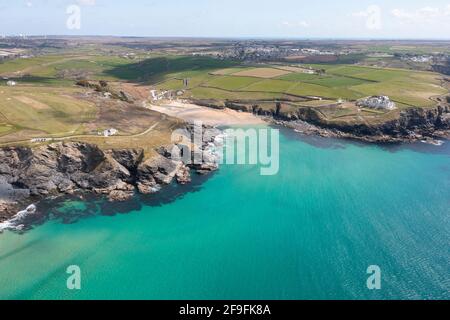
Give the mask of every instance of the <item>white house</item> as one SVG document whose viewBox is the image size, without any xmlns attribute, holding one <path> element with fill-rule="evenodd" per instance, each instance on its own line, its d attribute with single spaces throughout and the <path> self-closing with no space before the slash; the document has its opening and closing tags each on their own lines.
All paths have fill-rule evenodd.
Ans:
<svg viewBox="0 0 450 320">
<path fill-rule="evenodd" d="M 16 86 L 17 82 L 10 80 L 8 81 L 7 82 L 7 86 Z"/>
<path fill-rule="evenodd" d="M 379 109 L 392 110 L 396 109 L 396 105 L 393 101 L 392 102 L 388 96 L 371 96 L 357 101 L 357 106 L 365 107 L 370 108 Z"/>
<path fill-rule="evenodd" d="M 104 137 L 108 137 L 113 136 L 118 134 L 118 130 L 113 128 L 108 129 L 103 131 L 103 135 Z"/>
<path fill-rule="evenodd" d="M 150 93 L 152 97 L 152 101 L 157 101 L 165 99 L 170 99 L 171 95 L 171 91 L 162 91 L 158 93 L 158 91 L 156 90 L 150 90 Z"/>
<path fill-rule="evenodd" d="M 31 142 L 34 143 L 40 143 L 49 141 L 53 140 L 50 138 L 35 138 L 31 139 Z"/>
</svg>

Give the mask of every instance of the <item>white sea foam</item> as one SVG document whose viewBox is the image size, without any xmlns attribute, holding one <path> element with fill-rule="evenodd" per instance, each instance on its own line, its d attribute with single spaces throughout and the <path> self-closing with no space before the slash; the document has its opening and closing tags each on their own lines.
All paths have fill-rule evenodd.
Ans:
<svg viewBox="0 0 450 320">
<path fill-rule="evenodd" d="M 24 225 L 21 223 L 26 216 L 27 218 L 27 216 L 35 213 L 37 209 L 35 205 L 33 204 L 29 206 L 26 209 L 19 212 L 14 216 L 10 219 L 4 222 L 0 223 L 0 232 L 7 230 L 19 231 L 23 229 Z"/>
<path fill-rule="evenodd" d="M 423 143 L 430 144 L 437 146 L 442 146 L 444 143 L 444 141 L 440 140 L 424 140 L 420 141 Z"/>
</svg>

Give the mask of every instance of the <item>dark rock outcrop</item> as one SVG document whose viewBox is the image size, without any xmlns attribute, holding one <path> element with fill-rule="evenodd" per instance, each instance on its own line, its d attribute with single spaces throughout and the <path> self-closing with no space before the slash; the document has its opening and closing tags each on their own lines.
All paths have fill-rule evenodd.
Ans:
<svg viewBox="0 0 450 320">
<path fill-rule="evenodd" d="M 302 129 L 306 128 L 309 133 L 338 137 L 353 138 L 370 142 L 389 142 L 412 141 L 424 138 L 445 137 L 449 136 L 450 124 L 450 97 L 436 97 L 437 106 L 433 108 L 428 108 L 412 107 L 399 112 L 390 120 L 372 124 L 356 120 L 352 123 L 335 121 L 329 121 L 321 110 L 325 108 L 333 110 L 340 104 L 331 104 L 325 107 L 318 108 L 312 107 L 284 108 L 281 103 L 282 99 L 275 103 L 273 109 L 264 109 L 256 104 L 251 105 L 250 102 L 228 101 L 225 102 L 225 107 L 231 109 L 244 112 L 250 112 L 256 115 L 264 117 L 269 121 L 285 125 L 291 127 L 298 127 L 295 123 L 289 124 L 289 122 L 298 122 Z M 193 103 L 212 108 L 218 108 L 217 102 L 201 103 L 193 99 Z M 314 128 L 306 126 L 303 122 L 312 125 Z"/>
<path fill-rule="evenodd" d="M 409 108 L 399 112 L 397 116 L 390 120 L 383 122 L 371 124 L 361 122 L 355 123 L 328 121 L 324 115 L 316 108 L 300 108 L 294 113 L 287 113 L 279 112 L 278 115 L 272 112 L 266 113 L 260 113 L 257 109 L 258 114 L 265 115 L 281 122 L 302 121 L 315 126 L 314 132 L 328 136 L 333 136 L 359 139 L 371 142 L 388 142 L 411 141 L 421 139 L 424 137 L 437 137 L 450 130 L 450 107 L 441 105 L 434 108 Z"/>
<path fill-rule="evenodd" d="M 211 156 L 205 158 L 204 162 L 196 166 L 184 163 L 179 160 L 172 160 L 171 149 L 167 147 L 159 148 L 156 156 L 146 159 L 143 150 L 128 149 L 104 151 L 94 145 L 77 142 L 67 142 L 48 145 L 35 148 L 15 147 L 0 149 L 0 222 L 17 213 L 17 209 L 33 199 L 35 201 L 51 196 L 56 196 L 78 192 L 91 192 L 105 196 L 112 201 L 124 201 L 132 197 L 136 190 L 141 193 L 148 194 L 157 192 L 164 186 L 176 181 L 181 184 L 185 184 L 191 181 L 190 169 L 198 169 L 200 173 L 209 172 L 217 169 L 217 165 L 211 163 Z"/>
<path fill-rule="evenodd" d="M 335 129 L 346 133 L 350 133 L 356 136 L 390 136 L 394 138 L 403 138 L 408 139 L 414 136 L 433 136 L 434 132 L 441 130 L 446 130 L 450 129 L 449 112 L 448 108 L 444 108 L 439 106 L 439 107 L 429 109 L 419 108 L 409 108 L 400 112 L 398 118 L 380 124 L 374 125 L 360 124 L 350 125 L 335 123 L 326 123 L 322 124 L 319 119 L 318 124 L 328 128 Z"/>
</svg>

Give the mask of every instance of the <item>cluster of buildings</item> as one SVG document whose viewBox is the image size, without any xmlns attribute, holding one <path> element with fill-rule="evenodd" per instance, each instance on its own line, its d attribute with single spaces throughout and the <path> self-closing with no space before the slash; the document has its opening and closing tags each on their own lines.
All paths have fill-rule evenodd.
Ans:
<svg viewBox="0 0 450 320">
<path fill-rule="evenodd" d="M 442 53 L 436 52 L 437 53 L 433 53 L 426 55 L 404 54 L 395 54 L 396 57 L 399 58 L 404 61 L 408 61 L 422 63 L 443 64 L 447 64 L 450 59 L 450 55 L 446 53 Z"/>
<path fill-rule="evenodd" d="M 158 101 L 166 99 L 169 99 L 171 96 L 172 95 L 170 91 L 164 91 L 158 92 L 158 90 L 150 90 L 150 96 L 151 94 L 152 101 Z"/>
<path fill-rule="evenodd" d="M 306 55 L 335 55 L 336 53 L 332 51 L 322 51 L 317 49 L 307 48 L 303 48 L 305 49 L 300 49 L 299 52 Z"/>
<path fill-rule="evenodd" d="M 170 100 L 183 95 L 186 92 L 182 90 L 172 90 L 166 91 L 150 90 L 150 93 L 152 102 L 154 102 L 164 100 Z M 187 86 L 187 80 L 185 80 L 185 86 Z"/>
<path fill-rule="evenodd" d="M 231 59 L 243 61 L 255 61 L 276 60 L 284 58 L 290 55 L 290 49 L 281 47 L 275 45 L 256 43 L 238 43 L 233 48 L 225 50 L 218 55 L 219 58 L 224 59 Z"/>
<path fill-rule="evenodd" d="M 316 74 L 319 72 L 313 69 L 305 69 L 307 68 L 303 69 L 302 73 L 309 74 Z"/>
<path fill-rule="evenodd" d="M 51 138 L 34 138 L 30 140 L 32 141 L 30 142 L 35 143 L 42 143 L 54 140 Z"/>
<path fill-rule="evenodd" d="M 392 102 L 388 96 L 369 96 L 371 97 L 364 98 L 357 101 L 356 105 L 360 107 L 363 107 L 375 109 L 392 110 L 396 109 L 396 105 L 393 101 Z"/>
<path fill-rule="evenodd" d="M 236 44 L 231 48 L 226 49 L 217 54 L 217 57 L 223 59 L 232 59 L 253 62 L 273 60 L 279 60 L 294 56 L 323 56 L 346 55 L 352 52 L 350 51 L 332 51 L 319 48 L 301 48 L 296 44 L 292 43 L 276 44 L 278 43 L 250 42 L 241 42 Z"/>
<path fill-rule="evenodd" d="M 421 55 L 417 56 L 405 56 L 401 57 L 401 60 L 409 61 L 419 63 L 428 63 L 433 61 L 434 57 L 430 55 Z"/>
<path fill-rule="evenodd" d="M 7 59 L 20 58 L 28 58 L 31 56 L 24 54 L 24 51 L 26 50 L 21 49 L 17 49 L 13 48 L 14 49 L 0 49 L 0 61 L 3 60 Z"/>
<path fill-rule="evenodd" d="M 120 55 L 120 57 L 126 59 L 135 60 L 137 57 L 136 53 L 132 52 L 130 52 Z"/>
</svg>

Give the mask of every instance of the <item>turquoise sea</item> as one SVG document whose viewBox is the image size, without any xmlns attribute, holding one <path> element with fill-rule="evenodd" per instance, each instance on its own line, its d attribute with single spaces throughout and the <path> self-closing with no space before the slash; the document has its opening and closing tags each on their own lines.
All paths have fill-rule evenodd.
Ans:
<svg viewBox="0 0 450 320">
<path fill-rule="evenodd" d="M 308 299 L 450 299 L 450 142 L 439 147 L 422 144 L 386 147 L 314 137 L 304 137 L 282 128 L 280 152 L 280 173 L 274 176 L 259 176 L 259 166 L 224 165 L 218 172 L 207 178 L 197 178 L 194 184 L 186 187 L 170 186 L 163 195 L 138 198 L 125 204 L 111 204 L 100 200 L 70 201 L 46 204 L 50 221 L 41 221 L 31 230 L 22 234 L 7 232 L 0 234 L 0 299 Z M 81 269 L 81 291 L 71 291 L 66 288 L 66 267 L 77 264 Z M 378 264 L 382 272 L 382 289 L 371 291 L 366 288 L 367 267 Z"/>
</svg>

